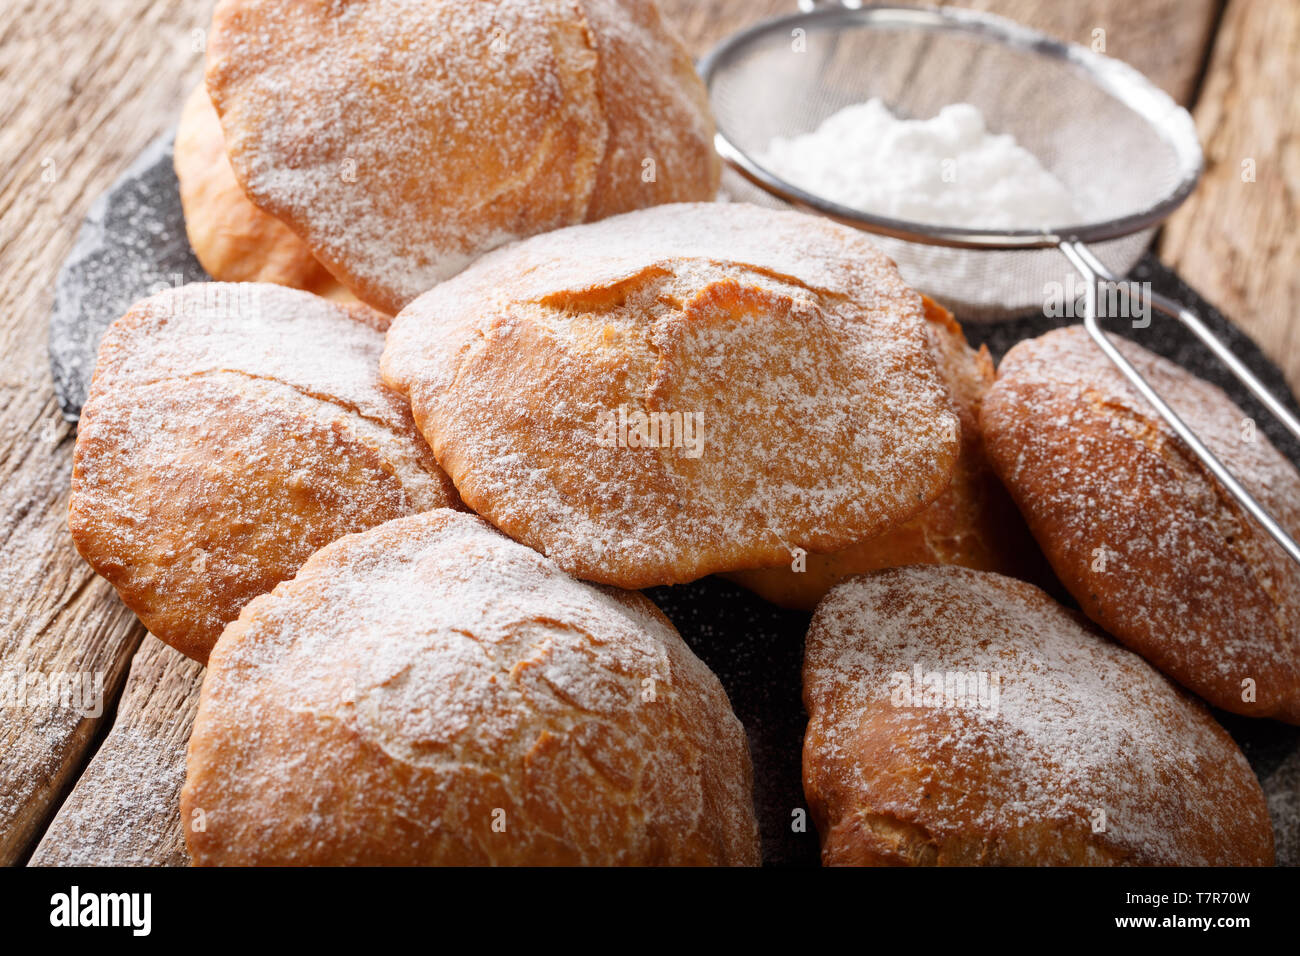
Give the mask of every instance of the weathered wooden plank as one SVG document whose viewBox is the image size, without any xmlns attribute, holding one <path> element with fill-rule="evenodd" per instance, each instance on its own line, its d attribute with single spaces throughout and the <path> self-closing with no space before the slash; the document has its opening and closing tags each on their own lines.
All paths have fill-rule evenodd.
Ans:
<svg viewBox="0 0 1300 956">
<path fill-rule="evenodd" d="M 22 674 L 43 684 L 60 675 L 100 675 L 109 703 L 119 691 L 131 656 L 144 631 L 103 582 L 93 576 L 72 549 L 65 521 L 73 433 L 60 419 L 53 400 L 44 343 L 54 277 L 71 246 L 86 209 L 142 147 L 167 124 L 199 67 L 191 31 L 209 16 L 209 0 L 125 0 L 104 4 L 19 2 L 0 6 L 0 294 L 0 675 Z M 0 702 L 0 863 L 15 863 L 27 854 L 82 765 L 103 717 L 84 716 L 70 707 Z"/>
<path fill-rule="evenodd" d="M 1193 94 L 1220 5 L 1219 0 L 1089 0 L 1067 3 L 1044 3 L 1039 0 L 965 0 L 957 4 L 940 4 L 978 9 L 1004 16 L 1043 31 L 1059 39 L 1090 46 L 1097 37 L 1095 31 L 1102 30 L 1106 53 L 1129 62 L 1184 104 Z M 796 0 L 659 0 L 666 18 L 676 27 L 692 53 L 698 57 L 735 30 L 771 16 L 795 12 Z"/>
<path fill-rule="evenodd" d="M 31 865 L 184 865 L 188 863 L 177 807 L 184 778 L 185 749 L 197 707 L 204 668 L 148 635 L 134 658 L 111 730 L 49 826 L 30 861 Z"/>
<path fill-rule="evenodd" d="M 1159 256 L 1177 269 L 1206 297 L 1243 327 L 1285 371 L 1292 389 L 1300 391 L 1300 325 L 1296 318 L 1296 304 L 1300 299 L 1300 235 L 1295 224 L 1300 215 L 1300 96 L 1300 3 L 1232 0 L 1225 11 L 1204 87 L 1194 113 L 1206 156 L 1206 171 L 1199 189 L 1162 231 Z"/>
</svg>

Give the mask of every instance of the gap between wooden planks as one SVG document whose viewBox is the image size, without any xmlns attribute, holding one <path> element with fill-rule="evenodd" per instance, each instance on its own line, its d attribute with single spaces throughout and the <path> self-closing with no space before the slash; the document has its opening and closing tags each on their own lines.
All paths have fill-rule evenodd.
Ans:
<svg viewBox="0 0 1300 956">
<path fill-rule="evenodd" d="M 185 749 L 197 707 L 203 667 L 148 634 L 135 655 L 111 730 L 32 854 L 30 865 L 188 865 L 178 807 L 184 776 Z"/>
<path fill-rule="evenodd" d="M 194 32 L 206 27 L 209 0 L 124 0 L 108 9 L 66 1 L 51 11 L 48 4 L 10 4 L 0 18 L 0 88 L 11 91 L 0 103 L 0 211 L 7 225 L 0 245 L 0 345 L 10 359 L 0 380 L 0 579 L 0 668 L 22 662 L 35 671 L 100 670 L 114 699 L 134 653 L 131 673 L 111 730 L 89 766 L 85 766 L 99 723 L 56 712 L 5 714 L 0 755 L 0 862 L 21 860 L 59 808 L 31 860 L 35 863 L 184 863 L 178 817 L 165 811 L 179 789 L 183 749 L 201 681 L 201 669 L 151 638 L 73 553 L 64 524 L 72 432 L 57 420 L 43 343 L 53 277 L 69 249 L 86 208 L 157 133 L 170 125 L 200 67 Z M 1096 29 L 1106 30 L 1107 53 L 1132 62 L 1183 102 L 1193 91 L 1217 12 L 1215 0 L 1111 0 L 1047 5 L 1028 0 L 982 0 L 964 5 L 996 11 L 1073 42 L 1090 43 Z M 665 0 L 660 4 L 697 56 L 729 32 L 770 14 L 794 10 L 793 0 Z M 79 774 L 81 780 L 60 808 L 63 796 Z"/>
<path fill-rule="evenodd" d="M 45 349 L 55 273 L 68 253 L 88 207 L 156 134 L 166 127 L 199 71 L 192 30 L 203 27 L 210 11 L 207 0 L 128 0 L 110 3 L 8 2 L 0 5 L 0 267 L 0 585 L 0 670 L 55 674 L 101 674 L 109 707 L 115 699 L 144 629 L 73 552 L 65 523 L 73 431 L 61 421 L 54 400 Z M 25 858 L 82 767 L 105 718 L 84 718 L 70 709 L 25 706 L 0 709 L 0 862 L 13 863 Z"/>
</svg>

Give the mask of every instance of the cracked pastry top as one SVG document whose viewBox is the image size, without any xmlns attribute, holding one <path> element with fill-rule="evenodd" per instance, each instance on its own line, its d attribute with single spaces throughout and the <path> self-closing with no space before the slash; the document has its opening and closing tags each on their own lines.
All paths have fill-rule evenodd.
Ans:
<svg viewBox="0 0 1300 956">
<path fill-rule="evenodd" d="M 390 314 L 485 251 L 521 237 L 658 203 L 714 198 L 720 175 L 706 93 L 684 48 L 666 29 L 652 0 L 513 0 L 300 3 L 295 0 L 224 0 L 215 8 L 205 76 L 237 178 L 255 205 L 288 224 L 326 267 L 360 299 Z"/>
<path fill-rule="evenodd" d="M 393 321 L 381 366 L 385 381 L 409 396 L 417 424 L 467 504 L 516 539 L 536 548 L 579 577 L 629 588 L 685 582 L 709 573 L 789 563 L 793 548 L 829 552 L 882 532 L 917 513 L 948 485 L 958 453 L 961 428 L 927 343 L 921 297 L 903 283 L 892 262 L 854 230 L 808 216 L 739 204 L 681 204 L 661 206 L 532 238 L 493 253 L 418 299 Z M 675 440 L 688 421 L 694 443 Z"/>
<path fill-rule="evenodd" d="M 457 503 L 454 491 L 415 429 L 405 402 L 380 382 L 377 369 L 384 319 L 362 306 L 337 305 L 309 293 L 269 284 L 199 283 L 168 290 L 138 303 L 106 331 L 76 442 L 68 523 L 77 549 L 157 637 L 202 662 L 222 630 L 248 600 L 292 575 L 311 553 L 341 536 L 416 511 Z"/>
</svg>

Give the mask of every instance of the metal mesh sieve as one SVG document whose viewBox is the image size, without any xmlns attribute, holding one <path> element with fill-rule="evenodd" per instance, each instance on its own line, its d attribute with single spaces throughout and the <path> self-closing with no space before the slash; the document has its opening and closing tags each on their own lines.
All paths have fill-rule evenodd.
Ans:
<svg viewBox="0 0 1300 956">
<path fill-rule="evenodd" d="M 1092 252 L 1114 273 L 1124 275 L 1148 247 L 1153 227 L 1191 192 L 1200 171 L 1201 155 L 1190 116 L 1128 65 L 1077 46 L 1062 44 L 1005 19 L 964 10 L 879 7 L 856 9 L 836 7 L 774 19 L 735 35 L 710 54 L 701 65 L 718 125 L 718 148 L 733 170 L 726 187 L 733 197 L 768 205 L 798 204 L 882 235 L 881 244 L 909 281 L 970 320 L 1003 317 L 1042 308 L 1047 282 L 1063 282 L 1072 269 L 1054 248 L 1065 238 L 1093 243 Z M 878 97 L 899 117 L 928 118 L 950 103 L 970 102 L 982 111 L 991 130 L 1010 134 L 1068 187 L 1088 221 L 1056 224 L 1050 230 L 991 233 L 892 220 L 837 205 L 767 170 L 760 160 L 773 138 L 809 133 L 839 109 Z"/>
<path fill-rule="evenodd" d="M 1193 191 L 1201 171 L 1202 155 L 1191 116 L 1135 69 L 1083 47 L 1060 42 L 1001 17 L 968 10 L 801 2 L 805 11 L 758 24 L 725 40 L 699 64 L 717 123 L 716 148 L 730 169 L 724 186 L 732 198 L 768 205 L 801 207 L 873 233 L 910 283 L 953 309 L 964 320 L 987 320 L 1039 310 L 1076 273 L 1084 278 L 1084 323 L 1094 341 L 1245 509 L 1299 563 L 1300 547 L 1269 515 L 1110 342 L 1100 324 L 1098 286 L 1127 273 L 1148 246 L 1155 227 Z M 950 103 L 967 102 L 979 107 L 992 131 L 1011 134 L 1069 189 L 1086 221 L 1027 231 L 986 231 L 891 219 L 839 205 L 765 169 L 761 158 L 774 138 L 810 133 L 837 110 L 878 97 L 897 117 L 928 118 Z M 1298 439 L 1300 423 L 1193 314 L 1172 300 L 1142 290 L 1152 307 L 1177 319 L 1197 335 Z"/>
</svg>

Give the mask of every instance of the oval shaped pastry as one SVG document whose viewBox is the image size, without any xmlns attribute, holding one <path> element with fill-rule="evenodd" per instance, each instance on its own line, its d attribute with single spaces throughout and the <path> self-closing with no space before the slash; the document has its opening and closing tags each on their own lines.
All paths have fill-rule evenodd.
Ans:
<svg viewBox="0 0 1300 956">
<path fill-rule="evenodd" d="M 198 283 L 161 293 L 138 303 L 107 330 L 100 346 L 96 371 L 78 429 L 68 521 L 76 548 L 156 636 L 202 662 L 218 636 L 248 600 L 292 575 L 312 552 L 339 537 L 400 516 L 457 502 L 454 491 L 415 429 L 404 400 L 381 384 L 376 370 L 384 336 L 370 324 L 381 320 L 363 306 L 340 306 L 305 292 L 268 284 Z"/>
<path fill-rule="evenodd" d="M 923 304 L 931 348 L 961 423 L 960 453 L 950 484 L 935 501 L 909 521 L 880 535 L 831 554 L 803 554 L 786 567 L 733 572 L 726 576 L 778 605 L 811 611 L 833 585 L 844 578 L 882 568 L 913 564 L 953 564 L 1030 579 L 1041 572 L 1042 559 L 1017 510 L 986 460 L 979 423 L 979 411 L 984 395 L 996 376 L 987 348 L 972 349 L 951 313 L 923 295 Z"/>
<path fill-rule="evenodd" d="M 189 748 L 181 817 L 205 823 L 185 828 L 189 852 L 198 865 L 758 864 L 759 856 L 747 740 L 720 684 L 653 604 L 641 595 L 582 584 L 472 515 L 439 509 L 344 538 L 311 557 L 294 579 L 252 602 L 226 630 L 212 655 Z"/>
<path fill-rule="evenodd" d="M 1076 325 L 1019 344 L 1006 355 L 982 411 L 989 454 L 1059 578 L 1092 619 L 1155 666 L 1217 707 L 1237 713 L 1300 723 L 1300 569 L 1245 512 L 1092 342 L 1084 328 Z M 1293 536 L 1300 536 L 1300 475 L 1220 389 L 1124 339 L 1113 341 L 1227 468 Z"/>
<path fill-rule="evenodd" d="M 306 4 L 292 0 L 222 0 L 215 10 L 208 50 L 207 85 L 220 117 L 235 174 L 256 205 L 290 225 L 324 264 L 362 300 L 390 314 L 482 253 L 509 240 L 658 203 L 713 198 L 720 176 L 706 94 L 685 50 L 665 29 L 653 0 L 428 0 L 418 3 L 377 0 Z"/>
<path fill-rule="evenodd" d="M 251 204 L 238 183 L 228 159 L 218 117 L 202 84 L 186 100 L 176 132 L 174 163 L 187 232 L 193 251 L 206 272 L 217 281 L 242 282 L 270 282 L 311 291 L 330 298 L 352 298 L 311 254 L 306 245 L 285 224 Z"/>
<path fill-rule="evenodd" d="M 822 841 L 822 861 L 829 865 L 1265 865 L 1273 863 L 1273 838 L 1260 785 L 1234 742 L 1201 705 L 1144 662 L 1031 585 L 1003 576 L 950 566 L 916 566 L 849 579 L 831 590 L 812 619 L 805 652 L 804 699 L 810 718 L 802 755 L 805 792 Z"/>
<path fill-rule="evenodd" d="M 530 239 L 494 253 L 420 298 L 393 321 L 381 366 L 385 381 L 410 397 L 416 421 L 465 501 L 509 535 L 551 556 L 562 568 L 588 580 L 634 588 L 688 581 L 709 573 L 787 563 L 793 547 L 826 552 L 882 532 L 918 512 L 946 487 L 956 459 L 959 427 L 927 346 L 920 297 L 902 282 L 893 264 L 856 231 L 817 218 L 738 204 L 688 204 L 657 207 Z"/>
</svg>

